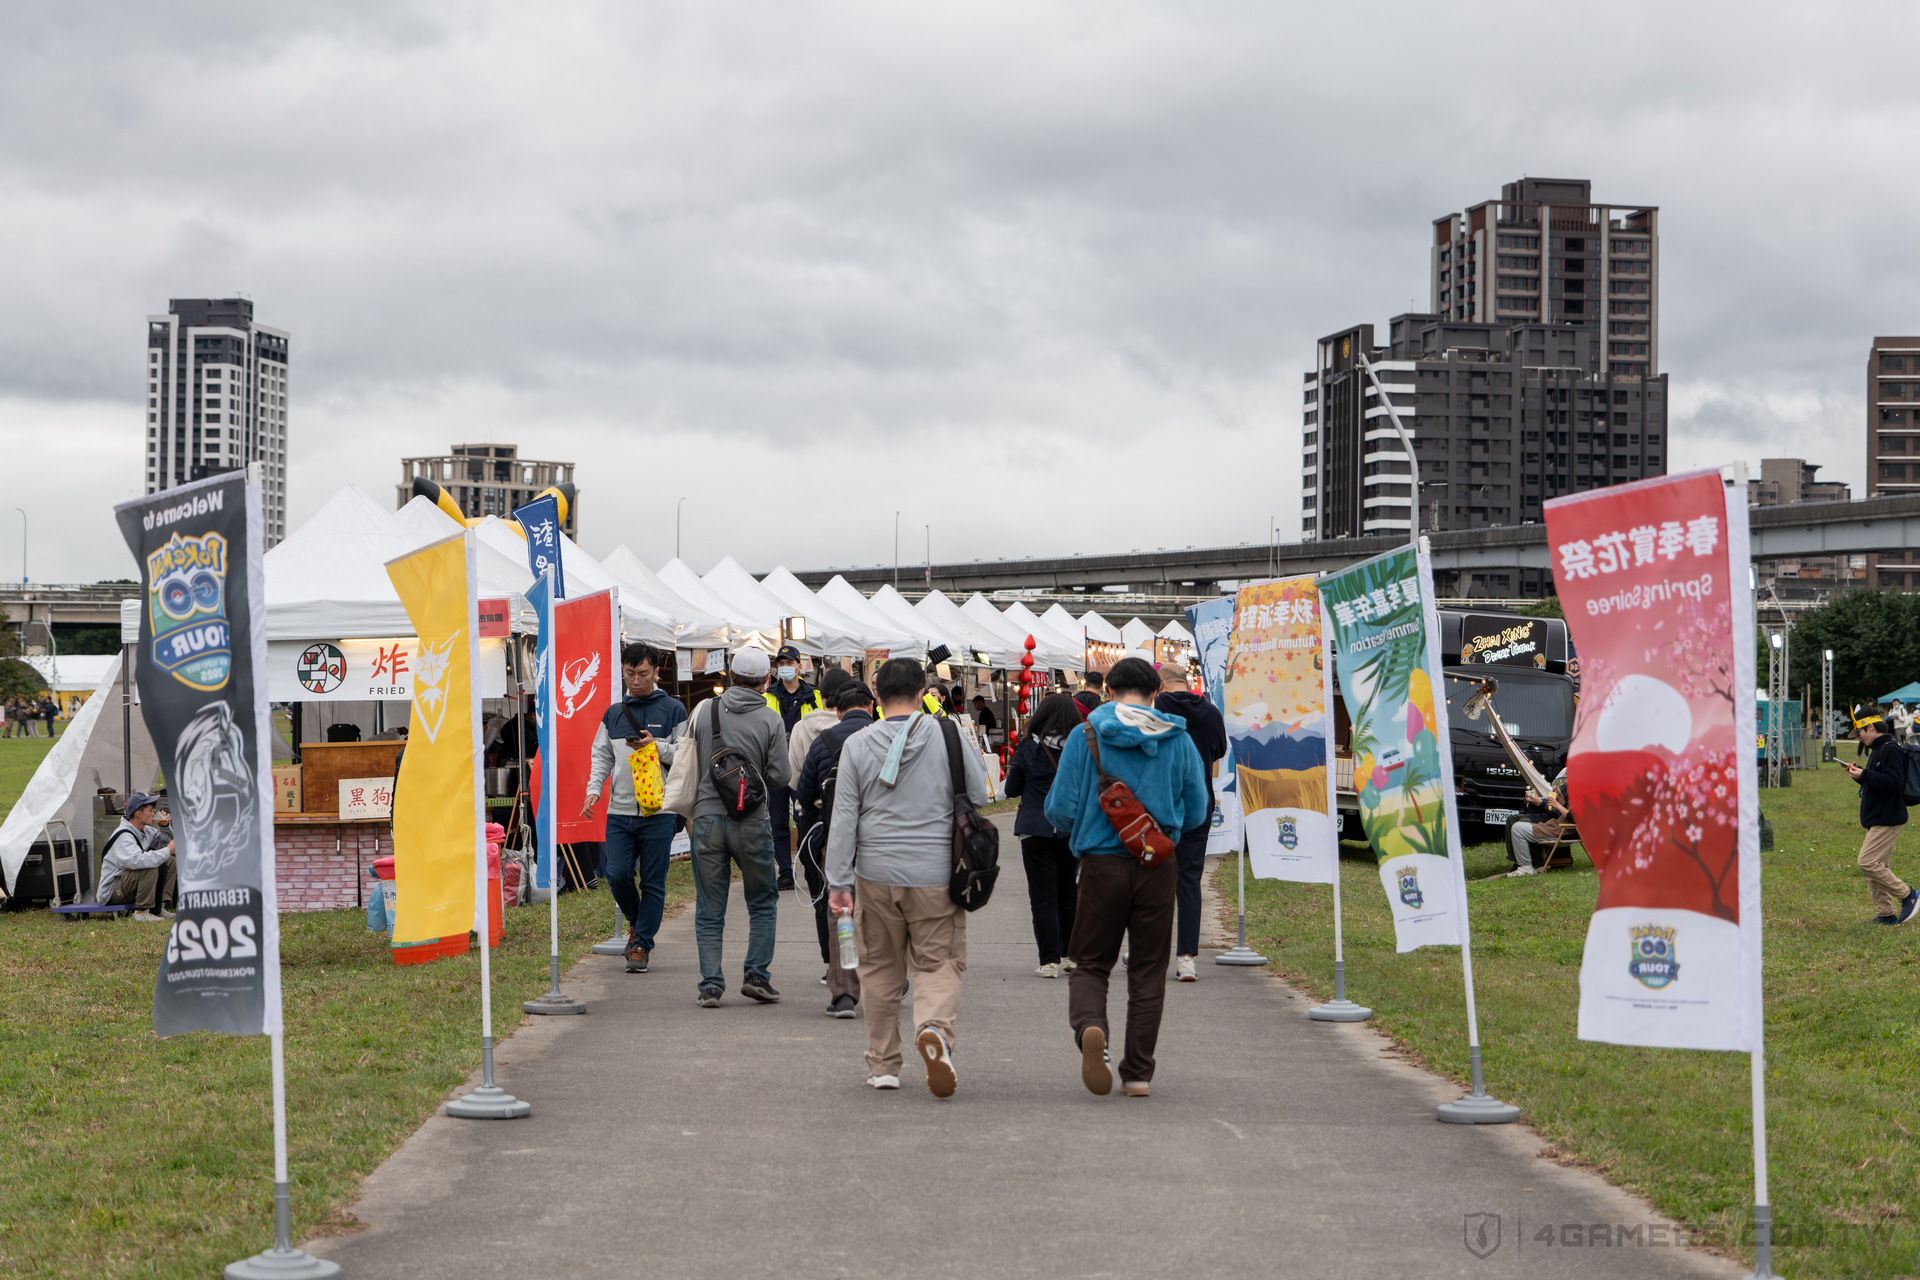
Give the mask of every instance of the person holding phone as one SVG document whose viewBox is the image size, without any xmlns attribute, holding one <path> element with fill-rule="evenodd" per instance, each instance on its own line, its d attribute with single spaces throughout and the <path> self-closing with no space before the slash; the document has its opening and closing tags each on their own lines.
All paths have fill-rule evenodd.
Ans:
<svg viewBox="0 0 1920 1280">
<path fill-rule="evenodd" d="M 1876 710 L 1866 709 L 1855 720 L 1858 739 L 1870 752 L 1866 766 L 1846 762 L 1847 773 L 1860 784 L 1859 822 L 1866 832 L 1857 862 L 1867 879 L 1875 912 L 1874 923 L 1893 926 L 1908 923 L 1920 910 L 1920 892 L 1909 887 L 1891 869 L 1891 855 L 1907 816 L 1904 794 L 1904 759 L 1901 748 Z"/>
<path fill-rule="evenodd" d="M 616 903 L 631 926 L 626 946 L 627 973 L 646 973 L 662 916 L 671 845 L 679 819 L 673 813 L 642 814 L 634 796 L 630 757 L 649 743 L 657 748 L 663 773 L 672 767 L 678 740 L 685 732 L 689 713 L 679 700 L 659 687 L 660 674 L 673 656 L 647 643 L 629 643 L 622 649 L 622 675 L 626 696 L 609 707 L 596 731 L 582 817 L 592 814 L 609 779 L 612 783 L 603 861 Z"/>
</svg>

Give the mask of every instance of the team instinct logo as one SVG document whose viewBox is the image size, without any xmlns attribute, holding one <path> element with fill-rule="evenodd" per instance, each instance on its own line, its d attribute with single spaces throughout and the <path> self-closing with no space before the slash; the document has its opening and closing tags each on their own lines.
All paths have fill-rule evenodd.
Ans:
<svg viewBox="0 0 1920 1280">
<path fill-rule="evenodd" d="M 1282 847 L 1289 851 L 1296 850 L 1298 843 L 1297 820 L 1291 817 L 1284 817 L 1279 820 L 1278 829 L 1278 839 Z"/>
<path fill-rule="evenodd" d="M 1412 909 L 1418 910 L 1424 905 L 1424 896 L 1417 881 L 1417 866 L 1410 862 L 1401 865 L 1395 872 L 1399 896 L 1402 902 Z"/>
<path fill-rule="evenodd" d="M 176 535 L 146 557 L 153 663 L 189 687 L 210 693 L 226 686 L 232 667 L 230 626 L 226 615 L 225 586 L 228 547 L 225 537 L 215 533 L 198 538 Z"/>
<path fill-rule="evenodd" d="M 1676 927 L 1653 924 L 1631 926 L 1629 973 L 1644 986 L 1657 991 L 1677 980 L 1678 968 L 1675 947 Z"/>
<path fill-rule="evenodd" d="M 463 632 L 457 632 L 437 642 L 422 639 L 416 658 L 414 697 L 414 709 L 430 742 L 434 742 L 444 719 L 450 692 L 450 657 L 453 647 L 461 638 Z"/>
<path fill-rule="evenodd" d="M 596 652 L 587 658 L 579 659 L 562 667 L 559 673 L 559 691 L 565 705 L 558 711 L 561 718 L 570 719 L 576 714 L 576 702 L 590 701 L 595 692 L 594 680 L 600 672 L 601 664 L 600 654 Z"/>
<path fill-rule="evenodd" d="M 297 676 L 303 688 L 314 694 L 328 694 L 339 688 L 344 680 L 346 663 L 342 651 L 332 643 L 320 642 L 309 646 L 300 654 L 297 663 Z"/>
</svg>

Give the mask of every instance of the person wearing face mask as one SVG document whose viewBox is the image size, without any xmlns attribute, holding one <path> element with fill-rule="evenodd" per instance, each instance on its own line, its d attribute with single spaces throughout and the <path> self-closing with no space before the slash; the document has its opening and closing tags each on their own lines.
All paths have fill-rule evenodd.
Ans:
<svg viewBox="0 0 1920 1280">
<path fill-rule="evenodd" d="M 811 684 L 800 678 L 799 665 L 801 656 L 796 646 L 782 645 L 775 654 L 773 677 L 764 696 L 767 706 L 780 717 L 789 736 L 804 715 L 826 707 L 824 695 Z M 777 885 L 782 891 L 794 888 L 791 847 L 791 787 L 782 787 L 769 793 L 768 804 L 778 876 Z"/>
</svg>

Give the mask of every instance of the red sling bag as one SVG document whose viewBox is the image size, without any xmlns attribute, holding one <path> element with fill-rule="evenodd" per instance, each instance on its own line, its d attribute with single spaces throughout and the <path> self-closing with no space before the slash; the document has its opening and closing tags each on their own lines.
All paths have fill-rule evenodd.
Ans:
<svg viewBox="0 0 1920 1280">
<path fill-rule="evenodd" d="M 1089 721 L 1084 726 L 1090 756 L 1097 775 L 1100 807 L 1129 853 L 1144 867 L 1158 866 L 1173 856 L 1176 843 L 1165 834 L 1145 807 L 1124 782 L 1107 774 L 1101 766 L 1097 734 Z"/>
</svg>

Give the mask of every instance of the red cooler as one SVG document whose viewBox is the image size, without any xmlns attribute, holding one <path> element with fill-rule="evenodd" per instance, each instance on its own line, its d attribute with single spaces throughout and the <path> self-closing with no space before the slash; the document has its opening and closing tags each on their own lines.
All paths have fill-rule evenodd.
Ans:
<svg viewBox="0 0 1920 1280">
<path fill-rule="evenodd" d="M 468 934 L 462 933 L 423 942 L 391 945 L 393 962 L 397 965 L 419 964 L 444 957 L 462 954 L 468 950 L 470 939 Z M 389 918 L 393 917 L 397 895 L 393 856 L 376 859 L 372 866 L 386 900 Z"/>
</svg>

